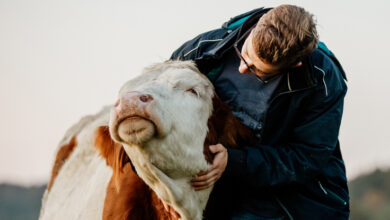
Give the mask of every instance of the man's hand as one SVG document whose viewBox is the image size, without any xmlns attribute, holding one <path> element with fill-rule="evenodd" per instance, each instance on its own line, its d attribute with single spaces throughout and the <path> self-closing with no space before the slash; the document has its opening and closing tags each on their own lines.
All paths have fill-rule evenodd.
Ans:
<svg viewBox="0 0 390 220">
<path fill-rule="evenodd" d="M 210 145 L 209 148 L 211 152 L 216 155 L 215 156 L 211 167 L 208 171 L 201 172 L 195 177 L 190 181 L 192 185 L 196 191 L 202 190 L 208 188 L 214 184 L 221 176 L 225 170 L 227 165 L 228 158 L 228 154 L 226 149 L 222 144 L 218 144 L 216 145 Z"/>
</svg>

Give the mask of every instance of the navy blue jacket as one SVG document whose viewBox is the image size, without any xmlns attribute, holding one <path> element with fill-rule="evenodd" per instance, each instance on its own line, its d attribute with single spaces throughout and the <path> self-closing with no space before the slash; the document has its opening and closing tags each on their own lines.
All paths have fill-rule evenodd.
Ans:
<svg viewBox="0 0 390 220">
<path fill-rule="evenodd" d="M 230 215 L 229 211 L 234 211 L 234 207 L 248 211 L 267 218 L 283 216 L 289 219 L 348 219 L 349 213 L 349 198 L 344 163 L 341 155 L 338 137 L 342 115 L 344 98 L 347 90 L 344 71 L 334 55 L 326 47 L 323 43 L 319 43 L 319 47 L 310 55 L 304 59 L 301 67 L 292 69 L 283 75 L 276 90 L 269 101 L 269 107 L 264 118 L 264 125 L 261 131 L 261 140 L 254 146 L 245 146 L 241 149 L 228 149 L 228 164 L 223 176 L 216 185 L 210 200 L 226 197 L 218 202 L 227 201 L 227 194 L 235 200 L 230 202 L 232 209 L 224 207 L 224 212 L 218 217 Z M 233 18 L 218 29 L 204 33 L 185 43 L 172 54 L 171 59 L 194 60 L 201 72 L 207 75 L 211 81 L 215 83 L 223 66 L 223 56 L 232 46 L 241 31 L 245 31 L 256 23 L 261 16 L 270 9 L 259 8 Z M 226 86 L 216 92 L 222 95 L 226 93 L 233 94 L 241 92 L 235 88 Z M 233 183 L 233 186 L 224 186 L 223 181 Z M 235 190 L 229 193 L 225 190 Z"/>
</svg>

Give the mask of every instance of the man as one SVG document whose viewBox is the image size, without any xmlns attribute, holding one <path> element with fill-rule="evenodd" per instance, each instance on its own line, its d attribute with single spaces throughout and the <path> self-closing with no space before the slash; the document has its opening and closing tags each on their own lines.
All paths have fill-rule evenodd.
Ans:
<svg viewBox="0 0 390 220">
<path fill-rule="evenodd" d="M 220 98 L 227 103 L 235 115 L 254 131 L 259 141 L 255 146 L 242 146 L 242 149 L 227 149 L 220 144 L 209 146 L 215 157 L 211 168 L 193 179 L 192 183 L 196 190 L 201 190 L 216 184 L 210 200 L 212 210 L 222 208 L 217 216 L 208 216 L 206 209 L 206 218 L 215 219 L 349 219 L 349 199 L 344 164 L 339 147 L 338 136 L 342 114 L 344 97 L 346 93 L 345 74 L 339 62 L 323 43 L 318 43 L 318 37 L 313 16 L 300 7 L 289 5 L 282 5 L 273 9 L 260 8 L 238 16 L 225 23 L 222 28 L 204 33 L 187 42 L 172 54 L 171 59 L 194 60 L 201 71 L 206 74 L 213 83 Z"/>
</svg>

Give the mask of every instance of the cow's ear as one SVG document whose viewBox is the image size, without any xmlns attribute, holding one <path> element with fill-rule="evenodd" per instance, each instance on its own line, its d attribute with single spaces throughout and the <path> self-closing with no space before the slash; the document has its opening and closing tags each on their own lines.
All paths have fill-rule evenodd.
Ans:
<svg viewBox="0 0 390 220">
<path fill-rule="evenodd" d="M 108 166 L 112 167 L 113 171 L 113 175 L 115 182 L 116 187 L 119 192 L 120 186 L 120 176 L 126 163 L 130 161 L 128 156 L 122 146 L 122 145 L 113 141 L 110 135 L 108 126 L 100 126 L 96 131 L 95 135 L 95 140 L 94 144 L 97 149 L 102 157 L 104 157 Z"/>
<path fill-rule="evenodd" d="M 255 137 L 252 130 L 246 126 L 237 118 L 233 115 L 227 104 L 223 102 L 216 94 L 213 98 L 213 113 L 209 119 L 208 124 L 209 128 L 209 132 L 206 138 L 207 145 L 220 143 L 226 147 L 235 148 L 245 145 L 254 143 Z"/>
</svg>

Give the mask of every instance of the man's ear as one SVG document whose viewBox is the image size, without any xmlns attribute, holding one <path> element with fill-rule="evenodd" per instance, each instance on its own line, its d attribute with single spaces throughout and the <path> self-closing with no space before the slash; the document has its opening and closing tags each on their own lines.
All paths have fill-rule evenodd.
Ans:
<svg viewBox="0 0 390 220">
<path fill-rule="evenodd" d="M 293 68 L 296 68 L 302 66 L 302 61 L 298 61 L 294 66 L 293 64 Z"/>
</svg>

